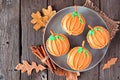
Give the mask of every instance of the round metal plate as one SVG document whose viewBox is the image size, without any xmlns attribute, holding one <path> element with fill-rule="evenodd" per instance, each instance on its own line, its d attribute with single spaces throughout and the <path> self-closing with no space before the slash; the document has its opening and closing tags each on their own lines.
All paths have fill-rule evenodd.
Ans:
<svg viewBox="0 0 120 80">
<path fill-rule="evenodd" d="M 77 70 L 75 70 L 71 69 L 67 64 L 67 58 L 68 52 L 66 55 L 59 57 L 52 56 L 47 50 L 46 47 L 46 42 L 48 38 L 50 35 L 50 29 L 51 29 L 56 33 L 61 33 L 67 36 L 69 40 L 70 44 L 70 49 L 76 46 L 81 46 L 83 40 L 86 40 L 86 38 L 87 33 L 89 29 L 87 25 L 90 24 L 88 25 L 95 26 L 102 26 L 106 28 L 107 30 L 107 27 L 104 20 L 94 11 L 88 8 L 80 6 L 78 6 L 78 12 L 79 12 L 83 15 L 85 19 L 87 24 L 86 25 L 84 31 L 81 35 L 77 36 L 71 36 L 66 33 L 62 28 L 61 25 L 61 21 L 62 19 L 65 15 L 74 11 L 74 6 L 70 7 L 68 7 L 61 10 L 56 13 L 50 20 L 46 26 L 46 28 L 44 34 L 43 43 L 44 41 L 44 46 L 49 57 L 56 65 L 66 70 L 73 71 L 73 72 Z M 85 69 L 81 71 L 78 72 L 81 72 L 86 71 L 94 67 L 102 60 L 105 55 L 109 45 L 108 44 L 105 48 L 101 49 L 92 49 L 89 45 L 87 41 L 86 41 L 85 46 L 91 53 L 93 58 L 92 57 L 92 61 L 90 65 Z"/>
</svg>

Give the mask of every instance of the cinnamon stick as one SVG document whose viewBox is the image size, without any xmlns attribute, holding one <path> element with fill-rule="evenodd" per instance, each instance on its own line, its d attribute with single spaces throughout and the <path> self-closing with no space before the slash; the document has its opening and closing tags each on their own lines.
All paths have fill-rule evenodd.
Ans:
<svg viewBox="0 0 120 80">
<path fill-rule="evenodd" d="M 33 54 L 35 55 L 42 61 L 47 57 L 48 57 L 43 47 L 44 46 L 39 46 L 37 47 L 33 46 L 29 47 L 31 48 Z M 55 65 L 53 68 L 53 65 L 49 59 L 45 60 L 44 63 L 48 66 L 52 73 L 53 71 L 54 73 L 54 69 Z"/>
<path fill-rule="evenodd" d="M 31 46 L 30 49 L 32 50 L 32 54 L 33 52 L 37 57 L 41 59 L 41 60 L 44 59 L 43 55 L 41 53 L 35 46 Z"/>
<path fill-rule="evenodd" d="M 50 63 L 54 70 L 56 69 L 56 67 L 54 63 L 49 59 L 47 61 Z M 47 53 L 46 53 L 44 48 L 41 44 L 41 48 L 43 51 L 43 53 L 46 57 L 47 55 Z"/>
<path fill-rule="evenodd" d="M 49 60 L 47 59 L 46 61 L 48 66 L 53 73 L 53 69 L 52 65 L 51 65 Z M 41 48 L 44 56 L 45 58 L 47 55 L 43 47 L 43 46 L 38 47 Z"/>
<path fill-rule="evenodd" d="M 50 60 L 51 63 L 54 69 L 55 71 L 56 69 L 56 67 L 54 63 Z"/>
<path fill-rule="evenodd" d="M 77 80 L 77 76 L 80 76 L 75 72 L 70 72 L 62 69 L 58 67 L 48 58 L 44 63 L 48 66 L 49 69 L 57 75 L 62 76 L 66 76 L 66 80 Z M 32 51 L 41 61 L 45 59 L 45 57 L 48 57 L 46 52 L 45 51 L 44 47 L 42 46 L 44 45 L 42 45 L 37 47 L 33 46 L 31 48 Z"/>
<path fill-rule="evenodd" d="M 39 49 L 34 46 L 29 47 L 31 48 L 33 54 L 37 56 L 40 60 L 43 60 L 44 58 L 40 50 L 37 50 Z M 47 62 L 43 62 L 46 64 L 47 66 Z"/>
</svg>

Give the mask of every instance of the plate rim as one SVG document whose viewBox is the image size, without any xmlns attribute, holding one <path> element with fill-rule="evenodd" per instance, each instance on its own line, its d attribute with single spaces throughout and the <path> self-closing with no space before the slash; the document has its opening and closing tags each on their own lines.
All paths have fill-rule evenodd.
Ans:
<svg viewBox="0 0 120 80">
<path fill-rule="evenodd" d="M 46 30 L 49 23 L 52 18 L 58 13 L 66 9 L 72 8 L 75 6 L 70 6 L 68 7 L 62 8 L 62 9 L 56 12 L 57 13 L 53 15 L 48 21 L 45 27 L 45 30 L 43 34 L 43 45 L 48 57 L 49 57 L 50 60 L 56 65 L 62 69 L 72 72 L 85 72 L 90 70 L 97 66 L 104 58 L 107 53 L 109 47 L 111 42 L 111 39 L 107 45 L 105 52 L 101 58 L 102 59 L 98 60 L 98 62 L 96 64 L 89 68 L 84 70 L 71 70 L 64 68 L 59 65 L 52 59 L 51 58 L 49 54 L 48 55 L 48 50 L 46 48 L 45 36 L 44 38 Z M 87 7 L 83 6 L 79 6 L 77 7 L 82 7 L 87 9 L 93 12 L 102 20 L 106 27 L 106 28 L 108 31 L 109 32 L 108 26 L 107 25 L 105 21 L 98 13 L 98 12 L 95 11 Z"/>
</svg>

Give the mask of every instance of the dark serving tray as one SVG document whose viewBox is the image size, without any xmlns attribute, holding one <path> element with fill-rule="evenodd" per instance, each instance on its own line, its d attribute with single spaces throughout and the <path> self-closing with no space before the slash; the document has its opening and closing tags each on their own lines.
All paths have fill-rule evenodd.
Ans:
<svg viewBox="0 0 120 80">
<path fill-rule="evenodd" d="M 71 71 L 77 71 L 72 69 L 67 65 L 67 58 L 68 52 L 66 55 L 59 57 L 52 56 L 47 50 L 46 47 L 46 42 L 48 38 L 50 35 L 50 29 L 51 29 L 56 33 L 61 33 L 67 36 L 69 40 L 70 44 L 70 49 L 76 46 L 81 46 L 83 40 L 85 40 L 86 41 L 85 46 L 91 53 L 93 58 L 92 57 L 92 61 L 90 65 L 85 69 L 81 71 L 78 72 L 81 72 L 89 70 L 97 65 L 104 57 L 107 51 L 109 44 L 104 48 L 102 49 L 93 49 L 91 48 L 86 40 L 86 36 L 89 29 L 87 25 L 90 24 L 88 25 L 95 26 L 102 26 L 106 28 L 107 30 L 107 27 L 104 20 L 94 11 L 88 8 L 80 6 L 78 6 L 78 12 L 80 12 L 84 17 L 86 21 L 86 25 L 84 31 L 81 35 L 77 36 L 71 36 L 66 33 L 62 28 L 61 25 L 61 21 L 64 16 L 69 13 L 74 11 L 74 6 L 70 7 L 68 7 L 63 9 L 59 11 L 51 18 L 46 26 L 46 27 L 43 38 L 44 46 L 49 57 L 55 64 L 63 69 Z"/>
</svg>

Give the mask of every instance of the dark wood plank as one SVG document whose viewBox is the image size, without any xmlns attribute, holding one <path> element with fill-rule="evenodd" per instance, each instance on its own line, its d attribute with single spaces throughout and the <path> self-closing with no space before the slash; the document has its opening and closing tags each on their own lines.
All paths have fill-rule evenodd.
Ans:
<svg viewBox="0 0 120 80">
<path fill-rule="evenodd" d="M 115 20 L 120 20 L 120 0 L 101 0 L 101 10 L 105 12 L 108 16 L 109 17 Z"/>
<path fill-rule="evenodd" d="M 120 72 L 119 74 L 120 68 L 120 58 L 119 60 L 120 56 L 120 50 L 119 45 L 120 47 L 120 40 L 119 42 L 120 38 L 120 31 L 118 31 L 115 37 L 111 42 L 110 46 L 105 57 L 100 64 L 100 73 L 99 80 L 120 80 Z M 111 69 L 102 70 L 103 66 L 106 62 L 112 58 L 113 57 L 118 57 L 118 59 L 117 63 L 110 68 Z"/>
<path fill-rule="evenodd" d="M 120 45 L 120 40 L 119 42 L 120 38 L 120 30 L 119 30 L 116 35 L 113 39 L 110 44 L 110 46 L 108 50 L 107 54 L 103 60 L 102 61 L 100 65 L 100 74 L 99 78 L 101 78 L 98 80 L 120 80 L 120 72 L 119 74 L 120 68 L 120 58 L 119 60 L 120 56 L 120 47 L 119 49 Z M 115 20 L 120 20 L 120 7 L 119 3 L 120 5 L 120 0 L 101 0 L 101 10 L 102 10 L 111 18 Z M 102 68 L 104 64 L 105 63 L 111 58 L 113 57 L 118 57 L 118 60 L 116 64 L 111 67 L 111 68 L 106 70 L 102 70 Z"/>
<path fill-rule="evenodd" d="M 53 7 L 53 9 L 57 10 L 57 11 L 61 9 L 66 7 L 73 6 L 74 3 L 73 0 L 68 0 L 70 1 L 66 0 L 48 0 L 48 5 L 52 5 Z M 60 77 L 55 75 L 49 71 L 48 72 L 48 79 L 53 80 L 65 80 L 65 77 Z"/>
<path fill-rule="evenodd" d="M 79 75 L 78 80 L 89 80 L 87 79 L 92 80 L 100 80 L 98 79 L 99 75 L 99 65 L 97 65 L 97 66 L 90 70 L 85 72 L 82 72 L 80 76 Z"/>
<path fill-rule="evenodd" d="M 85 0 L 74 0 L 74 5 L 77 5 L 82 6 L 85 2 Z"/>
<path fill-rule="evenodd" d="M 30 64 L 33 60 L 34 61 L 38 63 L 41 63 L 39 59 L 34 55 L 32 53 L 30 49 L 28 48 L 32 45 L 38 45 L 42 44 L 43 34 L 42 30 L 36 31 L 33 29 L 33 26 L 30 22 L 32 18 L 31 19 L 31 14 L 32 12 L 41 11 L 41 10 L 43 7 L 47 7 L 47 0 L 21 0 L 21 21 L 22 25 L 21 23 L 22 27 L 22 60 L 26 60 L 30 61 Z M 21 75 L 21 80 L 41 80 L 41 76 L 40 73 L 35 73 L 35 70 L 34 72 L 31 76 L 27 76 L 27 74 L 25 73 Z"/>
<path fill-rule="evenodd" d="M 55 10 L 57 10 L 57 11 L 61 9 L 69 6 L 73 6 L 74 5 L 74 1 L 72 0 L 67 1 L 69 0 L 48 0 L 48 5 L 52 5 Z"/>
<path fill-rule="evenodd" d="M 16 65 L 17 65 L 18 62 L 19 64 L 19 0 L 0 0 L 0 80 L 21 80 L 19 79 L 20 75 L 20 73 L 21 72 L 17 71 L 14 70 Z"/>
</svg>

